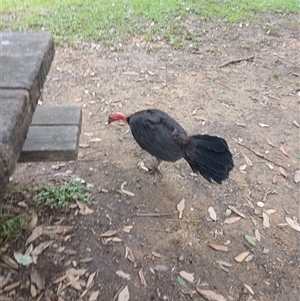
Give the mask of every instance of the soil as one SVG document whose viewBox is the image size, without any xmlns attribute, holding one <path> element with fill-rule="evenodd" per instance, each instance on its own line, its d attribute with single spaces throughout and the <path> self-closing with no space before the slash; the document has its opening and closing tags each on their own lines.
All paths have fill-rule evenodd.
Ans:
<svg viewBox="0 0 300 301">
<path fill-rule="evenodd" d="M 36 300 L 30 291 L 30 276 L 35 269 L 45 283 L 46 290 L 38 290 L 37 295 L 43 300 L 79 300 L 89 275 L 97 271 L 92 285 L 81 299 L 89 300 L 92 291 L 99 291 L 98 300 L 113 300 L 118 291 L 127 284 L 131 300 L 204 300 L 194 287 L 217 292 L 227 300 L 248 301 L 286 300 L 299 301 L 300 283 L 300 233 L 288 226 L 285 217 L 299 218 L 299 186 L 293 178 L 299 167 L 299 125 L 300 83 L 299 52 L 300 46 L 297 15 L 285 16 L 275 15 L 264 15 L 265 26 L 238 24 L 231 26 L 221 22 L 198 22 L 192 18 L 185 24 L 193 31 L 201 29 L 199 50 L 181 51 L 172 49 L 166 42 L 158 39 L 149 46 L 142 35 L 123 45 L 123 51 L 103 50 L 100 45 L 85 43 L 81 50 L 63 46 L 57 47 L 54 60 L 44 88 L 43 105 L 81 105 L 83 110 L 83 121 L 80 145 L 79 154 L 77 162 L 68 162 L 58 170 L 51 169 L 53 162 L 19 164 L 10 185 L 53 181 L 54 176 L 70 171 L 92 185 L 92 203 L 87 206 L 95 212 L 88 215 L 78 214 L 78 209 L 71 208 L 66 212 L 56 211 L 38 212 L 38 224 L 53 225 L 63 217 L 62 224 L 73 227 L 68 236 L 54 238 L 55 243 L 38 255 L 37 264 L 13 270 L 2 263 L 1 274 L 5 276 L 11 272 L 11 282 L 22 281 L 17 288 L 3 293 L 2 300 Z M 189 165 L 183 160 L 173 163 L 163 162 L 160 167 L 162 178 L 152 176 L 137 165 L 142 161 L 149 167 L 156 160 L 138 146 L 125 123 L 107 123 L 109 113 L 115 109 L 129 114 L 150 107 L 160 108 L 172 116 L 191 134 L 204 134 L 217 135 L 226 139 L 234 156 L 235 167 L 228 180 L 218 185 L 192 175 Z M 53 284 L 70 267 L 87 270 L 80 276 L 82 287 L 77 290 L 71 286 L 61 289 L 67 280 Z M 134 226 L 130 232 L 119 231 L 114 237 L 121 238 L 121 243 L 102 239 L 98 235 L 109 230 L 119 230 L 128 225 Z M 224 219 L 238 215 L 228 212 L 228 206 L 233 206 L 246 216 L 235 224 L 224 224 Z M 13 257 L 13 251 L 26 252 L 25 244 L 23 240 L 7 247 L 6 255 Z M 183 284 L 178 276 L 181 270 L 194 274 L 194 281 Z M 244 238 L 245 234 L 255 237 L 257 228 L 262 236 L 252 247 Z M 178 218 L 176 206 L 184 197 L 185 203 L 182 220 Z M 254 55 L 254 60 L 246 60 L 219 68 L 223 63 L 239 58 L 246 58 Z M 234 258 L 247 250 L 251 256 L 239 264 Z M 228 246 L 228 252 L 217 251 L 210 247 L 210 243 Z M 125 258 L 125 245 L 133 251 L 134 263 Z M 169 213 L 169 216 L 137 216 L 137 213 Z M 216 222 L 209 218 L 208 209 L 211 205 L 217 214 Z M 131 279 L 126 280 L 116 274 L 119 269 L 130 275 Z M 263 224 L 262 212 L 269 214 L 270 226 Z M 120 193 L 121 186 L 125 181 L 124 189 L 132 192 L 134 196 Z M 142 268 L 147 286 L 142 285 L 139 274 Z M 41 236 L 32 245 L 48 240 L 48 236 Z M 230 263 L 231 267 L 217 264 L 221 260 Z M 101 142 L 88 142 L 92 138 L 101 138 Z M 258 202 L 264 202 L 264 207 L 258 207 Z M 28 206 L 33 210 L 27 197 Z"/>
</svg>

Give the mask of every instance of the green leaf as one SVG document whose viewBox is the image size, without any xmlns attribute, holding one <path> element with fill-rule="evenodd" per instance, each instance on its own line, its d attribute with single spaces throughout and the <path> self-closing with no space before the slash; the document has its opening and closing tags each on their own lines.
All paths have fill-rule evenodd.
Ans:
<svg viewBox="0 0 300 301">
<path fill-rule="evenodd" d="M 248 235 L 246 233 L 245 238 L 246 240 L 250 245 L 255 246 L 256 246 L 256 243 L 254 239 Z"/>
<path fill-rule="evenodd" d="M 186 284 L 182 277 L 178 276 L 177 279 L 177 280 L 180 286 L 186 286 Z"/>
<path fill-rule="evenodd" d="M 299 154 L 296 152 L 291 153 L 293 154 L 293 156 L 299 159 L 300 159 L 300 154 Z"/>
</svg>

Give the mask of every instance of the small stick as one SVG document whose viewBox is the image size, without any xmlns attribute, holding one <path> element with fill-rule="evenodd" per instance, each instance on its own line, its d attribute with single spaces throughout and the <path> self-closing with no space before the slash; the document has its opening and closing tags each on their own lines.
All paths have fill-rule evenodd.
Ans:
<svg viewBox="0 0 300 301">
<path fill-rule="evenodd" d="M 246 148 L 252 152 L 257 156 L 262 158 L 269 162 L 270 162 L 278 166 L 283 167 L 285 167 L 278 163 L 277 163 L 272 160 L 267 158 L 263 155 L 256 151 L 250 147 L 241 142 L 237 141 L 236 139 L 232 138 L 232 140 L 236 142 L 238 144 Z"/>
<path fill-rule="evenodd" d="M 182 222 L 193 223 L 200 223 L 204 221 L 192 219 L 185 219 L 187 220 L 183 219 L 176 219 L 168 218 L 165 220 L 172 221 Z"/>
<path fill-rule="evenodd" d="M 238 63 L 244 61 L 253 61 L 254 57 L 254 55 L 252 55 L 252 56 L 244 58 L 237 59 L 231 60 L 219 66 L 219 68 L 222 68 L 228 65 Z"/>
<path fill-rule="evenodd" d="M 172 216 L 175 214 L 173 213 L 153 213 L 149 212 L 151 213 L 135 213 L 135 216 L 142 217 L 153 217 L 168 216 Z"/>
</svg>

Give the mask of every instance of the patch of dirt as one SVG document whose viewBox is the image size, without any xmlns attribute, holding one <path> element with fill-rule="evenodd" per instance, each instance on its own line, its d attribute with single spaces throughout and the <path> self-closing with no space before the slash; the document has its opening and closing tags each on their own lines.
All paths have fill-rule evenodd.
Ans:
<svg viewBox="0 0 300 301">
<path fill-rule="evenodd" d="M 222 23 L 202 23 L 192 19 L 188 23 L 191 30 L 202 29 L 200 50 L 187 52 L 175 51 L 158 39 L 150 53 L 146 52 L 142 38 L 131 42 L 123 52 L 87 50 L 81 51 L 59 46 L 44 89 L 43 105 L 80 105 L 83 109 L 83 123 L 80 144 L 90 144 L 90 148 L 80 148 L 78 160 L 66 164 L 60 171 L 69 170 L 93 185 L 93 202 L 89 207 L 95 211 L 87 216 L 76 215 L 76 209 L 70 209 L 62 224 L 73 226 L 69 240 L 58 239 L 38 257 L 37 264 L 12 272 L 11 282 L 22 281 L 18 288 L 4 294 L 15 300 L 30 300 L 30 274 L 35 268 L 45 281 L 46 291 L 41 300 L 79 300 L 84 288 L 77 290 L 69 286 L 63 289 L 52 282 L 64 275 L 67 268 L 87 269 L 80 279 L 87 281 L 89 275 L 97 271 L 93 285 L 82 300 L 89 300 L 90 292 L 99 290 L 98 300 L 112 300 L 122 286 L 128 285 L 131 300 L 203 300 L 195 290 L 196 282 L 203 289 L 213 290 L 228 300 L 249 301 L 286 300 L 295 301 L 299 299 L 300 281 L 300 256 L 299 233 L 285 224 L 285 217 L 299 217 L 299 185 L 292 180 L 300 161 L 292 153 L 300 153 L 299 130 L 293 123 L 294 119 L 299 124 L 300 85 L 299 46 L 297 23 L 298 16 L 267 15 L 265 27 L 240 24 L 230 27 Z M 193 177 L 187 163 L 182 159 L 174 164 L 165 162 L 161 164 L 162 179 L 154 178 L 137 166 L 141 160 L 149 167 L 155 160 L 136 144 L 126 124 L 119 123 L 107 124 L 108 114 L 114 110 L 130 113 L 154 106 L 164 110 L 177 120 L 190 134 L 219 135 L 226 139 L 234 156 L 235 167 L 230 176 L 221 186 L 209 183 L 201 177 Z M 19 164 L 12 183 L 37 183 L 43 180 L 51 180 L 57 171 L 51 169 L 51 163 Z M 134 225 L 129 234 L 122 231 L 115 235 L 123 242 L 108 242 L 99 238 L 100 234 L 112 229 L 119 230 L 126 225 Z M 234 224 L 224 224 L 228 205 L 234 206 L 246 216 Z M 181 270 L 194 274 L 194 283 L 185 282 L 187 286 L 181 286 L 177 280 Z M 234 258 L 239 254 L 248 250 L 254 257 L 248 262 L 237 263 Z M 256 228 L 261 234 L 261 239 L 254 248 L 244 238 L 245 233 L 255 238 Z M 177 218 L 176 205 L 183 198 L 187 201 L 182 220 Z M 252 61 L 244 61 L 219 68 L 224 62 L 252 55 L 256 58 Z M 262 212 L 275 208 L 275 213 L 269 214 L 270 228 L 263 227 Z M 140 217 L 135 213 L 170 213 L 172 216 Z M 216 251 L 209 247 L 210 243 L 228 246 L 229 252 Z M 125 258 L 125 245 L 131 249 L 135 259 L 134 264 Z M 217 221 L 210 221 L 207 210 L 212 205 L 218 216 Z M 119 194 L 120 186 L 126 181 L 125 189 L 134 193 L 133 197 Z M 127 281 L 115 274 L 118 269 L 130 274 L 131 279 Z M 227 271 L 221 270 L 218 259 L 232 264 Z M 147 286 L 142 286 L 138 272 L 142 267 Z M 52 225 L 65 214 L 45 221 L 46 225 Z M 7 275 L 11 269 L 1 264 L 1 274 Z M 156 266 L 166 266 L 168 271 L 153 271 Z M 235 141 L 239 141 L 265 157 L 265 159 Z M 91 132 L 93 138 L 101 138 L 102 142 L 89 142 Z M 280 165 L 287 171 L 287 177 L 282 176 L 279 170 Z M 245 288 L 244 283 L 252 288 L 254 296 Z M 286 150 L 288 157 L 280 151 L 280 146 Z M 12 257 L 13 248 L 9 248 L 7 254 Z M 245 156 L 251 160 L 252 166 L 247 164 Z M 264 200 L 263 209 L 256 204 Z M 107 189 L 109 193 L 100 193 L 101 188 Z M 87 257 L 92 258 L 92 262 L 84 262 Z M 272 33 L 269 24 L 275 23 Z M 42 236 L 40 242 L 49 238 Z"/>
</svg>

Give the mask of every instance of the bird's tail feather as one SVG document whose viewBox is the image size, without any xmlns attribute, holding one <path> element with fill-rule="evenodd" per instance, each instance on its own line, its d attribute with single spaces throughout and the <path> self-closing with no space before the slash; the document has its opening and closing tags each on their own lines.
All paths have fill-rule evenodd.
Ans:
<svg viewBox="0 0 300 301">
<path fill-rule="evenodd" d="M 196 135 L 191 137 L 192 145 L 196 145 L 193 149 L 186 152 L 184 157 L 190 165 L 192 169 L 195 173 L 199 173 L 206 179 L 210 182 L 212 178 L 215 181 L 220 184 L 228 177 L 230 172 L 234 166 L 231 153 L 225 140 L 221 138 L 215 136 L 203 135 Z"/>
</svg>

